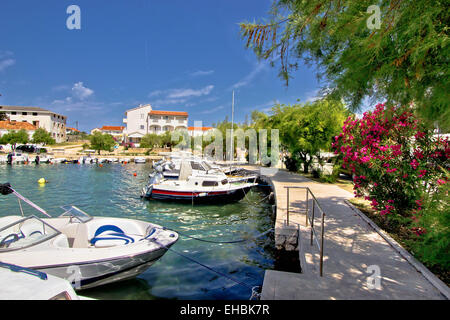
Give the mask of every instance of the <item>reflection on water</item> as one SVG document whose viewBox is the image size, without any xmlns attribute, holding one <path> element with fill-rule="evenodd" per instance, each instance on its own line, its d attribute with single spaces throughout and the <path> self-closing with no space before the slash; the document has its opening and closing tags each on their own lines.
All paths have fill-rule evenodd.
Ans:
<svg viewBox="0 0 450 320">
<path fill-rule="evenodd" d="M 240 202 L 223 205 L 195 205 L 141 200 L 140 191 L 145 184 L 151 169 L 151 165 L 121 164 L 87 165 L 66 164 L 50 165 L 0 166 L 0 183 L 10 182 L 15 189 L 54 216 L 62 213 L 60 206 L 72 204 L 94 216 L 109 216 L 145 220 L 176 230 L 194 237 L 218 241 L 229 241 L 239 239 L 252 239 L 249 241 L 236 244 L 223 244 L 207 243 L 181 236 L 179 241 L 171 248 L 250 286 L 262 285 L 265 269 L 272 269 L 274 264 L 273 239 L 272 233 L 257 239 L 253 239 L 273 226 L 269 205 L 264 199 L 266 195 L 260 189 L 254 189 Z M 101 299 L 249 299 L 251 292 L 247 288 L 208 270 L 170 251 L 145 272 L 135 279 L 83 291 L 81 295 Z M 0 200 L 0 216 L 20 214 L 16 198 L 12 196 L 2 196 Z M 35 210 L 23 205 L 26 214 L 36 214 Z M 50 182 L 42 186 L 36 182 L 42 177 Z"/>
</svg>

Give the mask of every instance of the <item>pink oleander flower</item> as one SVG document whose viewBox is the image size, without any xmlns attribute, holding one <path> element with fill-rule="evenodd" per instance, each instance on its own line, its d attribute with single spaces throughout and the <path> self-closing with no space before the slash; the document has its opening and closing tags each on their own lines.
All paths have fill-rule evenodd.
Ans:
<svg viewBox="0 0 450 320">
<path fill-rule="evenodd" d="M 420 174 L 417 176 L 420 178 L 424 177 L 426 175 L 427 171 L 428 170 L 420 170 Z"/>
<path fill-rule="evenodd" d="M 419 165 L 418 161 L 415 159 L 413 159 L 410 164 L 413 169 L 417 169 L 417 168 Z"/>
<path fill-rule="evenodd" d="M 446 180 L 442 179 L 438 179 L 437 181 L 438 185 L 442 185 L 446 184 Z"/>
</svg>

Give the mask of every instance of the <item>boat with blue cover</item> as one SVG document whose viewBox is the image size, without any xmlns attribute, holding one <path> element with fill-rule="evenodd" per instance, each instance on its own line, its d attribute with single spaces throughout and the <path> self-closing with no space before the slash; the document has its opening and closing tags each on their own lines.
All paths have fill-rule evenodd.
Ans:
<svg viewBox="0 0 450 320">
<path fill-rule="evenodd" d="M 42 218 L 35 216 L 24 217 L 22 209 L 22 215 L 12 215 L 0 218 L 0 261 L 44 272 L 70 281 L 76 289 L 84 289 L 132 278 L 143 272 L 164 255 L 168 248 L 178 241 L 178 234 L 153 223 L 132 219 L 105 217 L 92 217 L 75 206 L 64 206 L 62 214 L 55 218 L 51 217 L 42 209 L 18 193 L 8 184 L 2 184 L 0 188 L 0 194 L 13 194 L 37 210 L 50 217 Z"/>
</svg>

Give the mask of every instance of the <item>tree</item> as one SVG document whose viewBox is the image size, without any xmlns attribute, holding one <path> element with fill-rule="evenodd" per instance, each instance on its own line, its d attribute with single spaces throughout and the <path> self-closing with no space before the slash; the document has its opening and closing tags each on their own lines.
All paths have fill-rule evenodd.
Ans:
<svg viewBox="0 0 450 320">
<path fill-rule="evenodd" d="M 272 109 L 272 115 L 269 116 L 260 112 L 253 112 L 252 116 L 254 128 L 279 129 L 280 137 L 280 142 L 284 148 L 290 153 L 294 161 L 303 164 L 303 169 L 305 173 L 309 173 L 309 168 L 315 158 L 319 158 L 321 151 L 327 151 L 331 150 L 332 139 L 340 132 L 343 124 L 348 112 L 341 102 L 330 100 L 320 100 L 312 103 L 289 105 L 276 104 Z M 293 169 L 298 166 L 292 165 Z"/>
<path fill-rule="evenodd" d="M 12 148 L 15 149 L 16 144 L 25 144 L 29 142 L 29 136 L 26 130 L 22 129 L 18 131 L 10 131 L 2 136 L 0 139 L 0 144 L 10 144 L 14 147 Z"/>
<path fill-rule="evenodd" d="M 159 146 L 161 143 L 161 138 L 159 135 L 155 134 L 146 134 L 141 138 L 140 145 L 141 148 L 154 148 L 155 146 Z"/>
<path fill-rule="evenodd" d="M 50 133 L 49 133 L 43 128 L 38 128 L 34 133 L 32 137 L 33 143 L 41 143 L 51 145 L 56 143 L 55 139 L 52 138 Z"/>
<path fill-rule="evenodd" d="M 93 134 L 90 137 L 91 148 L 98 151 L 99 155 L 101 150 L 109 151 L 109 152 L 113 151 L 113 147 L 117 144 L 116 143 L 111 135 L 102 133 L 97 131 Z"/>
<path fill-rule="evenodd" d="M 4 112 L 0 112 L 0 121 L 8 121 L 9 119 L 6 113 Z"/>
<path fill-rule="evenodd" d="M 317 66 L 319 78 L 324 80 L 327 95 L 339 100 L 343 98 L 353 112 L 358 110 L 365 98 L 370 97 L 372 101 L 381 99 L 389 104 L 415 105 L 417 112 L 428 121 L 429 127 L 436 121 L 443 130 L 450 129 L 450 113 L 448 93 L 449 83 L 449 60 L 448 29 L 450 13 L 447 1 L 438 1 L 418 0 L 413 2 L 397 0 L 375 2 L 380 10 L 381 23 L 378 28 L 371 23 L 374 13 L 367 9 L 375 3 L 371 0 L 350 1 L 332 0 L 312 0 L 308 1 L 290 0 L 280 0 L 273 3 L 270 23 L 241 23 L 241 30 L 247 46 L 253 48 L 259 58 L 269 60 L 274 64 L 280 62 L 280 76 L 287 84 L 298 66 L 298 61 L 303 60 L 308 64 Z"/>
</svg>

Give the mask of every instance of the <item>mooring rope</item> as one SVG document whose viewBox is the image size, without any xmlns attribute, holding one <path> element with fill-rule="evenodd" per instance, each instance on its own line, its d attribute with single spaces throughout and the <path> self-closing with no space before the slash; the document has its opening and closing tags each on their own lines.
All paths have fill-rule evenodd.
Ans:
<svg viewBox="0 0 450 320">
<path fill-rule="evenodd" d="M 246 242 L 252 240 L 260 238 L 269 233 L 274 231 L 274 229 L 272 228 L 252 238 L 243 239 L 228 241 L 217 241 L 198 238 L 185 234 L 177 230 L 175 230 L 171 228 L 169 229 L 165 227 L 160 228 L 163 230 L 170 230 L 175 232 L 185 237 L 191 238 L 191 239 L 203 242 L 221 244 L 230 244 Z"/>
<path fill-rule="evenodd" d="M 250 301 L 254 298 L 259 298 L 260 296 L 261 295 L 257 292 L 257 288 L 261 287 L 259 286 L 253 286 L 249 285 L 246 283 L 239 280 L 235 279 L 220 271 L 214 269 L 192 258 L 177 251 L 158 242 L 156 238 L 153 238 L 149 240 L 153 242 L 154 242 L 165 249 L 174 253 L 180 256 L 209 270 L 230 280 L 252 291 L 252 296 L 251 294 Z"/>
</svg>

